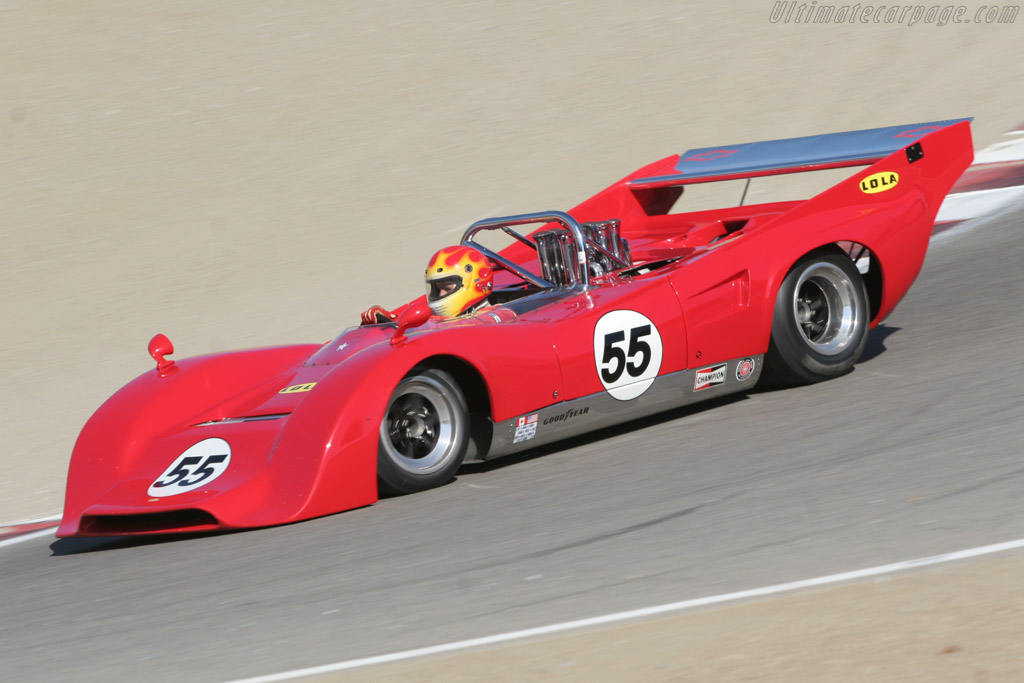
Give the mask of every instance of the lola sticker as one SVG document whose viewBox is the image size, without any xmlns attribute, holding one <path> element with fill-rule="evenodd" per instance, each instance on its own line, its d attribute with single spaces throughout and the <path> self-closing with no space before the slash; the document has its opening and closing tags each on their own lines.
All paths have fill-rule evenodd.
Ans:
<svg viewBox="0 0 1024 683">
<path fill-rule="evenodd" d="M 316 382 L 309 383 L 289 386 L 283 389 L 278 393 L 282 394 L 287 394 L 307 392 L 311 390 L 316 384 Z M 343 347 L 339 347 L 340 351 Z"/>
<path fill-rule="evenodd" d="M 220 438 L 209 438 L 195 444 L 182 453 L 153 483 L 147 491 L 148 495 L 155 498 L 171 496 L 194 490 L 208 484 L 225 472 L 230 462 L 231 449 L 227 441 Z"/>
<path fill-rule="evenodd" d="M 892 189 L 897 186 L 899 179 L 899 174 L 895 172 L 885 171 L 869 175 L 861 180 L 860 185 L 861 191 L 867 194 L 873 194 L 883 192 Z"/>
<path fill-rule="evenodd" d="M 535 437 L 536 433 L 539 414 L 534 414 L 518 418 L 513 440 L 513 444 L 532 439 Z"/>
<path fill-rule="evenodd" d="M 738 381 L 744 381 L 752 375 L 755 368 L 755 361 L 751 358 L 748 357 L 743 359 L 738 362 L 735 372 L 735 376 Z"/>
<path fill-rule="evenodd" d="M 727 363 L 717 365 L 697 370 L 695 378 L 694 392 L 725 383 L 726 375 Z"/>
</svg>

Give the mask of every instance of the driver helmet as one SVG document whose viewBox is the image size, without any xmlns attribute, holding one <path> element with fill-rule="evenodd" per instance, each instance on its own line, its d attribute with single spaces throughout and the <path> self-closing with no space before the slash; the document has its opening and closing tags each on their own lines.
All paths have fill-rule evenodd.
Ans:
<svg viewBox="0 0 1024 683">
<path fill-rule="evenodd" d="M 425 275 L 428 305 L 435 315 L 446 317 L 454 317 L 463 313 L 486 298 L 491 292 L 493 284 L 493 267 L 490 261 L 476 249 L 463 245 L 442 248 L 430 260 Z"/>
</svg>

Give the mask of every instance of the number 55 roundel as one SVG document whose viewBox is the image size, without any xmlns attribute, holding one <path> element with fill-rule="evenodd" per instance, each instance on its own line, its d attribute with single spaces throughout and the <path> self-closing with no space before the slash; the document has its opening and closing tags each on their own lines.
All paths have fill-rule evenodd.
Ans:
<svg viewBox="0 0 1024 683">
<path fill-rule="evenodd" d="M 223 473 L 229 465 L 231 450 L 228 442 L 220 438 L 208 438 L 195 444 L 182 453 L 149 487 L 148 494 L 152 497 L 165 497 L 187 492 L 202 487 L 215 479 Z"/>
<path fill-rule="evenodd" d="M 629 310 L 618 310 L 607 313 L 598 320 L 594 332 L 594 352 L 597 371 L 603 385 L 610 395 L 616 399 L 625 401 L 639 397 L 652 385 L 659 372 L 662 360 L 663 348 L 660 333 L 652 321 L 640 313 Z"/>
</svg>

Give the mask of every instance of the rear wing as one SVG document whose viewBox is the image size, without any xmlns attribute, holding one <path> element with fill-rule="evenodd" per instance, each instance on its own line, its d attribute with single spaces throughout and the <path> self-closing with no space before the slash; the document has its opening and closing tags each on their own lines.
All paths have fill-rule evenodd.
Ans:
<svg viewBox="0 0 1024 683">
<path fill-rule="evenodd" d="M 632 190 L 672 187 L 690 184 L 855 166 L 869 165 L 901 149 L 912 146 L 919 139 L 938 130 L 972 119 L 964 118 L 862 130 L 723 146 L 692 149 L 679 156 L 672 173 L 629 180 L 628 187 Z M 916 153 L 908 149 L 908 161 L 910 155 Z"/>
</svg>

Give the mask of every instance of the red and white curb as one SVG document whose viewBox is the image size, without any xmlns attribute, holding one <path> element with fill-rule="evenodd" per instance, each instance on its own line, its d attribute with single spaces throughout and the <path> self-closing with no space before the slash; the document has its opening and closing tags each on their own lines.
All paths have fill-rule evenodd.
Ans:
<svg viewBox="0 0 1024 683">
<path fill-rule="evenodd" d="M 53 516 L 5 524 L 0 524 L 0 547 L 11 545 L 52 534 L 57 527 L 62 515 Z"/>
<path fill-rule="evenodd" d="M 974 162 L 952 188 L 939 210 L 933 234 L 945 232 L 967 220 L 989 216 L 1009 206 L 1024 202 L 1024 122 L 1014 130 L 1003 134 L 1007 139 L 986 148 L 977 153 Z"/>
</svg>

